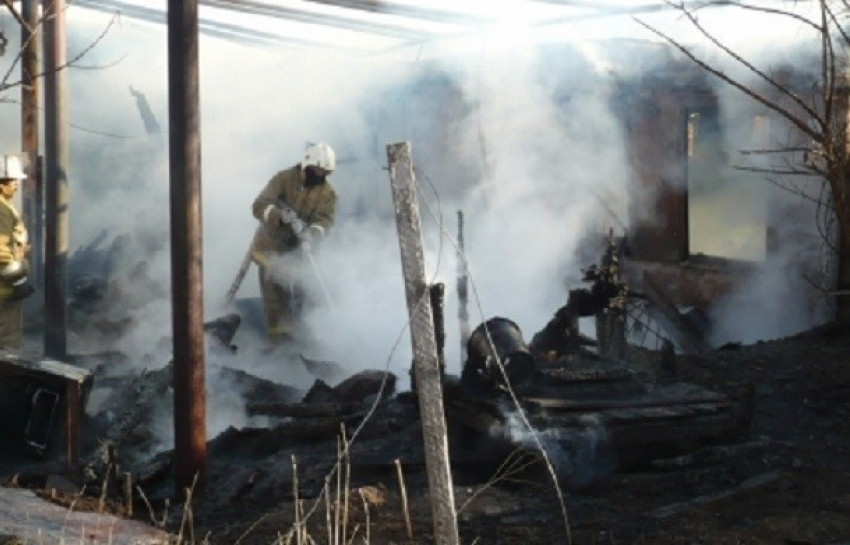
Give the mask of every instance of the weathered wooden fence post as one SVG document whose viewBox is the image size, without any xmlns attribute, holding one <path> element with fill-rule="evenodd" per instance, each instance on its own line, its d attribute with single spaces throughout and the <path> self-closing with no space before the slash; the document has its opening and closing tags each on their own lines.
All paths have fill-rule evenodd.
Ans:
<svg viewBox="0 0 850 545">
<path fill-rule="evenodd" d="M 393 196 L 413 348 L 414 372 L 423 431 L 426 466 L 431 502 L 435 543 L 442 545 L 457 545 L 459 540 L 452 481 L 449 464 L 447 431 L 443 403 L 440 368 L 434 331 L 429 289 L 425 276 L 421 226 L 411 154 L 411 145 L 407 142 L 387 144 L 389 172 Z"/>
</svg>

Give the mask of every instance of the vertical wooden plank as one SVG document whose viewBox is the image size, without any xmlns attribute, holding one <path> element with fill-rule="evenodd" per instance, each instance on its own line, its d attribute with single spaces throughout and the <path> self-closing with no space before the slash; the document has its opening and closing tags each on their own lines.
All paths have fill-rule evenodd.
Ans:
<svg viewBox="0 0 850 545">
<path fill-rule="evenodd" d="M 46 178 L 45 183 L 45 288 L 45 354 L 61 361 L 67 354 L 66 307 L 66 270 L 69 247 L 69 163 L 67 70 L 60 68 L 67 64 L 66 39 L 66 0 L 43 0 L 44 77 Z"/>
<path fill-rule="evenodd" d="M 26 24 L 21 30 L 21 132 L 22 150 L 30 158 L 26 170 L 27 178 L 22 185 L 22 213 L 28 232 L 32 246 L 29 257 L 30 271 L 29 276 L 34 285 L 40 285 L 42 278 L 42 214 L 41 191 L 38 168 L 39 146 L 39 89 L 41 85 L 38 77 L 39 71 L 39 40 L 41 36 L 39 31 L 38 0 L 21 0 L 21 16 Z"/>
<path fill-rule="evenodd" d="M 423 433 L 435 542 L 440 545 L 457 545 L 459 540 L 452 481 L 449 463 L 448 443 L 438 355 L 434 331 L 429 291 L 425 276 L 421 229 L 410 143 L 400 142 L 387 145 L 387 153 L 401 256 L 413 349 L 414 369 Z"/>
</svg>

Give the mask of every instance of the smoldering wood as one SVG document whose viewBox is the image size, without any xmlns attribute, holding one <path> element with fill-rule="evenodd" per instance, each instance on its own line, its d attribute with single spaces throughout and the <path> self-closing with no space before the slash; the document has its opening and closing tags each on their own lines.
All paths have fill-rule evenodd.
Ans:
<svg viewBox="0 0 850 545">
<path fill-rule="evenodd" d="M 350 416 L 361 411 L 364 409 L 362 404 L 329 403 L 248 403 L 246 408 L 249 416 L 261 415 L 294 418 L 308 418 L 331 417 Z"/>
<path fill-rule="evenodd" d="M 368 422 L 362 421 L 385 377 L 384 371 L 373 370 L 364 377 L 348 376 L 350 403 L 334 385 L 335 380 L 317 380 L 308 393 L 252 375 L 235 365 L 214 368 L 244 396 L 249 415 L 264 415 L 288 419 L 271 427 L 228 429 L 209 443 L 211 452 L 231 459 L 226 474 L 216 473 L 215 501 L 256 500 L 276 489 L 291 489 L 291 474 L 279 460 L 287 460 L 292 453 L 316 458 L 313 480 L 305 489 L 320 490 L 324 473 L 335 460 L 321 458 L 325 450 L 330 451 L 342 425 L 349 431 L 364 424 L 349 455 L 355 475 L 360 468 L 386 470 L 399 458 L 410 471 L 426 471 L 426 453 L 416 395 L 410 391 L 394 395 L 394 387 L 387 388 Z M 579 348 L 538 366 L 532 380 L 515 388 L 522 409 L 547 443 L 566 450 L 574 447 L 575 437 L 598 434 L 600 450 L 629 455 L 631 450 L 645 450 L 653 461 L 662 449 L 669 458 L 668 448 L 692 449 L 694 444 L 729 438 L 743 418 L 737 400 L 683 383 L 656 385 L 625 360 L 583 349 L 596 341 L 576 334 Z M 511 402 L 498 388 L 472 394 L 458 383 L 457 377 L 445 375 L 442 384 L 453 468 L 467 473 L 496 466 L 518 447 L 531 456 L 535 448 L 517 432 Z M 136 403 L 136 423 L 125 440 L 113 442 L 123 471 L 131 473 L 136 485 L 149 494 L 149 488 L 168 487 L 167 497 L 173 496 L 169 480 L 174 474 L 173 453 L 166 452 L 147 460 L 122 461 L 122 451 L 146 449 L 151 408 L 161 404 L 161 396 L 124 397 L 122 389 L 140 378 L 133 376 L 98 377 L 98 385 L 117 389 L 109 405 L 117 410 Z M 219 346 L 230 349 L 239 323 L 226 315 L 205 325 L 206 334 Z M 299 356 L 307 369 L 341 378 L 344 370 L 334 362 L 318 362 Z M 85 364 L 112 373 L 118 369 L 105 351 Z M 580 291 L 573 304 L 597 304 L 593 289 Z M 156 382 L 158 373 L 169 374 L 169 370 L 146 372 L 143 381 Z M 569 468 L 556 466 L 559 478 L 570 479 Z M 94 483 L 103 478 L 95 473 Z"/>
<path fill-rule="evenodd" d="M 103 384 L 104 376 L 112 375 L 117 373 L 128 363 L 129 359 L 127 355 L 122 352 L 115 350 L 105 350 L 99 352 L 79 354 L 70 354 L 63 360 L 72 365 L 89 370 L 96 377 L 99 386 Z"/>
<path fill-rule="evenodd" d="M 204 330 L 207 334 L 218 342 L 216 346 L 229 352 L 236 352 L 236 348 L 232 343 L 234 337 L 241 324 L 242 319 L 240 315 L 235 313 L 231 313 L 214 320 L 204 323 Z"/>
<path fill-rule="evenodd" d="M 333 389 L 340 400 L 345 403 L 357 403 L 366 401 L 367 399 L 380 393 L 384 399 L 390 397 L 395 391 L 395 387 L 397 380 L 395 374 L 387 371 L 372 369 L 369 369 L 359 372 L 347 378 L 335 386 Z"/>
<path fill-rule="evenodd" d="M 745 455 L 751 455 L 755 452 L 763 450 L 770 445 L 770 440 L 763 438 L 758 440 L 729 445 L 720 445 L 703 447 L 683 455 L 670 458 L 657 459 L 651 462 L 651 466 L 658 469 L 671 470 L 716 464 Z"/>
<path fill-rule="evenodd" d="M 687 501 L 674 503 L 654 510 L 647 514 L 654 519 L 662 519 L 685 511 L 692 508 L 711 504 L 721 500 L 729 498 L 740 493 L 748 492 L 774 482 L 780 479 L 784 476 L 783 472 L 776 471 L 765 473 L 752 477 L 741 482 L 737 486 L 713 493 L 699 496 Z"/>
<path fill-rule="evenodd" d="M 441 283 L 435 283 L 429 287 L 430 302 L 432 309 L 432 314 L 434 325 L 434 331 L 438 360 L 441 372 L 445 374 L 445 342 L 446 338 L 445 319 L 445 284 Z"/>
<path fill-rule="evenodd" d="M 708 350 L 709 346 L 702 333 L 686 316 L 682 314 L 664 293 L 663 289 L 648 271 L 643 272 L 643 290 L 652 307 L 660 312 L 660 320 L 668 331 L 675 342 L 684 350 L 690 352 L 703 352 Z"/>
<path fill-rule="evenodd" d="M 253 375 L 245 371 L 227 366 L 222 366 L 218 371 L 220 378 L 238 389 L 242 396 L 247 399 L 264 400 L 268 402 L 275 401 L 284 403 L 295 402 L 302 395 L 302 391 L 294 387 L 276 382 Z"/>
<path fill-rule="evenodd" d="M 129 377 L 120 387 L 116 388 L 104 404 L 108 407 L 114 407 L 120 411 L 105 427 L 105 431 L 98 438 L 98 448 L 83 462 L 95 481 L 107 471 L 110 463 L 109 452 L 113 449 L 117 452 L 119 457 L 123 454 L 124 446 L 138 429 L 143 429 L 150 415 L 151 408 L 157 406 L 172 384 L 172 364 L 170 363 L 159 369 L 152 371 L 145 370 L 135 376 Z"/>
<path fill-rule="evenodd" d="M 337 363 L 332 361 L 311 359 L 299 354 L 298 356 L 310 374 L 324 381 L 331 382 L 335 382 L 345 375 L 343 368 Z"/>
<path fill-rule="evenodd" d="M 584 277 L 594 283 L 591 289 L 582 288 L 569 291 L 567 303 L 556 311 L 554 315 L 541 330 L 533 336 L 529 344 L 532 353 L 539 362 L 553 362 L 562 357 L 583 354 L 585 346 L 598 346 L 598 341 L 579 332 L 578 321 L 580 317 L 594 316 L 610 307 L 612 300 L 620 295 L 620 286 L 604 281 L 592 272 L 596 269 L 591 269 L 591 273 Z"/>
<path fill-rule="evenodd" d="M 316 379 L 301 401 L 304 403 L 318 404 L 329 403 L 342 403 L 341 397 L 336 390 L 320 379 Z"/>
<path fill-rule="evenodd" d="M 584 280 L 594 282 L 593 288 L 606 299 L 605 307 L 595 314 L 597 344 L 597 351 L 600 355 L 618 358 L 625 356 L 626 346 L 625 328 L 626 316 L 625 308 L 627 287 L 620 279 L 620 253 L 622 246 L 622 239 L 618 242 L 611 231 L 608 237 L 608 242 L 598 267 L 592 266 L 585 274 Z"/>
<path fill-rule="evenodd" d="M 464 381 L 460 382 L 460 392 L 447 395 L 447 411 L 450 420 L 478 433 L 482 437 L 498 437 L 518 448 L 533 448 L 515 429 L 514 411 L 522 410 L 533 428 L 546 435 L 547 440 L 571 449 L 576 437 L 596 435 L 601 446 L 620 454 L 623 464 L 649 459 L 670 449 L 690 448 L 695 443 L 726 440 L 743 436 L 748 429 L 752 414 L 746 402 L 687 383 L 657 384 L 641 373 L 635 372 L 626 360 L 576 350 L 575 336 L 569 326 L 578 315 L 605 307 L 607 300 L 590 290 L 571 292 L 570 304 L 546 326 L 547 330 L 535 336 L 537 356 L 545 359 L 532 381 L 515 387 L 519 408 L 497 390 L 470 390 Z M 549 360 L 548 351 L 551 347 L 560 355 Z M 572 338 L 559 337 L 564 325 Z M 619 289 L 606 292 L 614 296 Z"/>
</svg>

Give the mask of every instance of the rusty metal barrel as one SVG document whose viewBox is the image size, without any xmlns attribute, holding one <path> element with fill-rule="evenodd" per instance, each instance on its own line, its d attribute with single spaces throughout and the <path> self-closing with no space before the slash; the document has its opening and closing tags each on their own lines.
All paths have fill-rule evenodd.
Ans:
<svg viewBox="0 0 850 545">
<path fill-rule="evenodd" d="M 472 333 L 467 344 L 467 358 L 462 377 L 470 383 L 488 382 L 494 385 L 504 385 L 504 376 L 506 375 L 511 385 L 523 384 L 531 378 L 536 370 L 535 361 L 522 335 L 520 328 L 515 322 L 503 317 L 494 317 L 479 325 Z M 501 372 L 497 362 L 501 362 L 506 373 Z"/>
</svg>

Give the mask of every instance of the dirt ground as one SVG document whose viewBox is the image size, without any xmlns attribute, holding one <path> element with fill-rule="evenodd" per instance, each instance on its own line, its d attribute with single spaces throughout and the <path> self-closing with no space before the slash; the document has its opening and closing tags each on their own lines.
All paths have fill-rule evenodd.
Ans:
<svg viewBox="0 0 850 545">
<path fill-rule="evenodd" d="M 753 419 L 749 436 L 724 447 L 708 447 L 641 467 L 602 475 L 582 487 L 563 486 L 563 509 L 547 472 L 537 461 L 527 467 L 517 458 L 487 479 L 464 463 L 455 468 L 455 497 L 462 543 L 762 543 L 815 544 L 850 543 L 850 404 L 850 336 L 815 333 L 748 346 L 731 346 L 701 355 L 681 355 L 677 358 L 679 378 L 736 397 L 749 388 L 754 392 Z M 408 537 L 398 480 L 392 471 L 352 474 L 352 489 L 346 535 L 360 543 L 432 543 L 432 530 L 425 472 L 409 471 L 406 480 L 413 538 Z M 195 511 L 195 534 L 216 543 L 273 543 L 291 531 L 296 511 L 292 501 L 273 502 L 269 505 L 246 503 L 222 511 L 200 501 Z M 307 523 L 309 536 L 319 543 L 334 543 L 335 523 L 328 523 L 327 502 L 306 500 L 304 510 L 316 509 Z"/>
<path fill-rule="evenodd" d="M 455 498 L 461 543 L 497 544 L 532 543 L 750 543 L 825 544 L 850 543 L 850 335 L 814 333 L 748 346 L 729 346 L 705 354 L 676 356 L 678 379 L 738 398 L 746 391 L 753 393 L 752 420 L 749 435 L 729 444 L 704 447 L 642 465 L 611 471 L 611 452 L 585 460 L 595 477 L 578 487 L 560 480 L 562 502 L 540 457 L 519 454 L 507 456 L 502 467 L 475 461 L 487 446 L 451 441 Z M 287 437 L 256 430 L 231 430 L 210 441 L 208 488 L 193 499 L 190 512 L 180 505 L 163 503 L 173 485 L 165 479 L 162 490 L 149 490 L 150 509 L 137 502 L 135 518 L 159 522 L 185 542 L 226 544 L 317 543 L 425 544 L 433 542 L 430 502 L 423 463 L 411 462 L 403 467 L 410 520 L 410 536 L 396 469 L 376 452 L 351 452 L 360 462 L 352 466 L 346 503 L 345 479 L 324 479 L 336 456 L 336 446 L 330 441 L 297 444 L 290 450 L 278 450 Z M 398 446 L 418 444 L 421 431 L 402 414 L 395 414 L 380 427 L 363 432 L 370 450 L 382 437 Z M 104 509 L 122 513 L 120 498 L 110 498 L 105 504 L 94 496 L 70 499 L 77 509 Z M 293 531 L 296 521 L 308 521 L 300 542 Z M 6 465 L 1 477 L 8 486 L 16 468 Z M 411 399 L 395 411 L 415 411 L 415 401 Z M 293 473 L 298 476 L 298 500 L 294 501 Z M 374 465 L 362 462 L 376 455 Z M 492 451 L 479 459 L 492 460 Z M 320 494 L 326 481 L 328 494 Z M 28 485 L 38 489 L 38 479 Z"/>
</svg>

